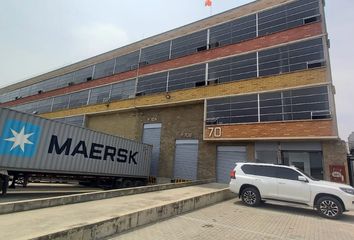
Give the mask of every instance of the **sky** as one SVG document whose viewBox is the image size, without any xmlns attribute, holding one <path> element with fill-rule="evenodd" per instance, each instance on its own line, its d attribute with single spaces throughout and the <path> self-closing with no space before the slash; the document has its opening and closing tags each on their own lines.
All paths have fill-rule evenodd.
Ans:
<svg viewBox="0 0 354 240">
<path fill-rule="evenodd" d="M 173 29 L 250 2 L 250 0 L 213 0 L 212 8 L 204 7 L 204 0 L 97 0 L 0 0 L 0 87 L 6 86 L 76 62 L 114 49 L 163 32 Z M 326 18 L 329 37 L 331 43 L 330 54 L 333 81 L 336 91 L 336 107 L 340 137 L 347 141 L 348 136 L 354 129 L 354 63 L 353 59 L 354 53 L 353 41 L 354 37 L 354 0 L 326 0 Z"/>
</svg>

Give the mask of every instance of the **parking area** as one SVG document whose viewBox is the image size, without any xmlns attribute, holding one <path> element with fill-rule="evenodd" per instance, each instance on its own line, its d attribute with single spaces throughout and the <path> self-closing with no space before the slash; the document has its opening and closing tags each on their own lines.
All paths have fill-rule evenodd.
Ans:
<svg viewBox="0 0 354 240">
<path fill-rule="evenodd" d="M 114 240 L 141 239 L 148 240 L 167 239 L 171 240 L 190 239 L 216 240 L 233 239 L 287 239 L 291 240 L 295 239 L 324 240 L 322 239 L 350 240 L 354 239 L 354 213 L 345 213 L 340 220 L 329 220 L 319 217 L 316 212 L 310 209 L 302 209 L 268 203 L 256 208 L 246 207 L 237 199 L 233 199 L 203 209 L 143 227 L 127 233 L 109 238 Z"/>
</svg>

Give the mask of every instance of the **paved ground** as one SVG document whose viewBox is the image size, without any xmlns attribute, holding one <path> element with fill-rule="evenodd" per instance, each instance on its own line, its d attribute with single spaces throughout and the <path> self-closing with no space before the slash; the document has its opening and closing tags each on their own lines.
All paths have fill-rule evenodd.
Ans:
<svg viewBox="0 0 354 240">
<path fill-rule="evenodd" d="M 97 188 L 87 187 L 76 184 L 69 184 L 47 183 L 29 183 L 27 187 L 23 188 L 22 186 L 18 186 L 14 189 L 9 189 L 8 193 L 4 196 L 0 196 L 0 203 L 35 199 L 67 195 L 72 194 L 99 191 L 103 189 Z"/>
<path fill-rule="evenodd" d="M 0 239 L 27 239 L 45 235 L 84 225 L 98 222 L 141 210 L 175 202 L 180 200 L 214 192 L 225 188 L 224 184 L 211 183 L 207 184 L 173 189 L 126 196 L 95 201 L 81 203 L 62 206 L 48 208 L 8 214 L 0 215 L 0 231 L 1 235 Z"/>
<path fill-rule="evenodd" d="M 308 209 L 301 209 L 270 204 L 265 204 L 258 208 L 252 208 L 244 206 L 240 201 L 233 199 L 216 205 L 183 215 L 161 222 L 137 229 L 127 233 L 110 238 L 112 240 L 138 240 L 142 239 L 147 240 L 180 240 L 184 239 L 193 240 L 202 239 L 200 240 L 250 239 L 254 239 L 258 240 L 265 239 L 269 240 L 274 239 L 279 240 L 294 239 L 298 240 L 302 239 L 325 240 L 354 240 L 354 213 L 346 213 L 341 220 L 327 220 L 316 215 L 316 212 Z"/>
</svg>

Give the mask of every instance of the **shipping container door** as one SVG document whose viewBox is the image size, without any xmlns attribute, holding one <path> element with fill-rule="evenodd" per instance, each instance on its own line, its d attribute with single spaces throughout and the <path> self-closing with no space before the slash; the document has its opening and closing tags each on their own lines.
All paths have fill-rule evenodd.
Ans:
<svg viewBox="0 0 354 240">
<path fill-rule="evenodd" d="M 198 140 L 176 140 L 175 154 L 174 173 L 174 179 L 195 180 L 197 179 L 197 174 L 198 152 Z"/>
<path fill-rule="evenodd" d="M 231 170 L 235 167 L 235 163 L 238 162 L 245 162 L 247 158 L 246 157 L 246 147 L 242 146 L 221 146 L 217 147 L 217 163 L 216 176 L 217 182 L 222 183 L 229 183 L 230 179 L 229 174 Z"/>
<path fill-rule="evenodd" d="M 158 174 L 159 161 L 160 151 L 161 128 L 161 123 L 157 123 L 155 124 L 144 124 L 143 139 L 143 143 L 149 144 L 153 146 L 152 152 L 152 156 L 150 170 L 150 176 L 157 176 Z"/>
</svg>

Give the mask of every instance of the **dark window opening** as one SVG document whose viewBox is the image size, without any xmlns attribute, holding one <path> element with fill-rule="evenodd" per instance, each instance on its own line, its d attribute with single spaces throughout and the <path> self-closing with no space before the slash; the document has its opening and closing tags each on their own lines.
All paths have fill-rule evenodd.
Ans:
<svg viewBox="0 0 354 240">
<path fill-rule="evenodd" d="M 139 67 L 145 66 L 149 64 L 148 61 L 141 61 L 143 62 L 139 62 Z"/>
<path fill-rule="evenodd" d="M 200 81 L 195 83 L 195 87 L 198 87 L 205 86 L 205 81 Z"/>
<path fill-rule="evenodd" d="M 218 123 L 218 119 L 216 118 L 207 118 L 206 121 L 206 125 L 210 125 L 217 124 Z"/>
<path fill-rule="evenodd" d="M 320 21 L 320 16 L 318 15 L 316 16 L 314 16 L 303 19 L 305 25 L 306 24 L 307 24 Z"/>
<path fill-rule="evenodd" d="M 217 78 L 213 79 L 208 79 L 207 81 L 207 85 L 217 85 L 219 83 L 219 79 Z"/>
<path fill-rule="evenodd" d="M 218 42 L 216 42 L 209 44 L 209 47 L 210 49 L 219 47 L 220 46 L 220 42 L 216 41 Z"/>
<path fill-rule="evenodd" d="M 206 46 L 199 47 L 197 48 L 197 52 L 203 51 L 207 50 L 207 46 L 205 45 Z"/>
<path fill-rule="evenodd" d="M 146 93 L 142 91 L 140 92 L 136 92 L 135 96 L 136 95 L 137 96 L 144 96 L 145 94 Z"/>
<path fill-rule="evenodd" d="M 324 61 L 318 61 L 320 62 L 315 62 L 307 63 L 308 70 L 309 69 L 323 67 L 324 65 Z"/>
<path fill-rule="evenodd" d="M 92 77 L 89 77 L 85 80 L 87 81 L 91 81 L 92 79 Z"/>
<path fill-rule="evenodd" d="M 321 111 L 319 112 L 312 112 L 312 119 L 326 119 L 331 118 L 331 113 L 328 111 Z"/>
<path fill-rule="evenodd" d="M 135 64 L 130 66 L 130 70 L 134 70 L 138 68 L 138 66 L 139 65 Z"/>
</svg>

